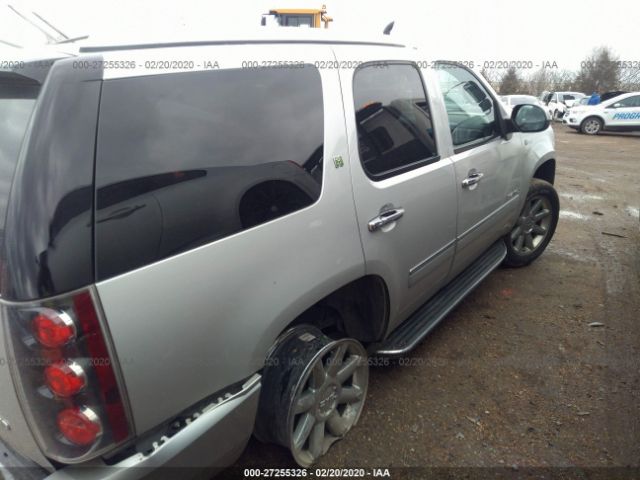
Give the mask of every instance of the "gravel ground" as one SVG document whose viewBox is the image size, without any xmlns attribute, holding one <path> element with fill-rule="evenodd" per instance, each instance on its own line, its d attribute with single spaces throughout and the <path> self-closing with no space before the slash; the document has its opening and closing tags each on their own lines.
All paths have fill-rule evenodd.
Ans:
<svg viewBox="0 0 640 480">
<path fill-rule="evenodd" d="M 372 369 L 367 405 L 358 425 L 344 440 L 335 444 L 317 467 L 392 468 L 392 476 L 424 477 L 426 467 L 450 476 L 457 472 L 475 478 L 482 472 L 567 472 L 571 475 L 589 469 L 589 478 L 598 473 L 604 479 L 630 472 L 609 467 L 633 467 L 636 476 L 640 465 L 640 230 L 640 134 L 605 134 L 594 137 L 582 136 L 561 125 L 555 125 L 558 158 L 556 186 L 561 198 L 561 218 L 554 238 L 544 255 L 526 269 L 499 269 L 481 284 L 404 362 Z M 245 467 L 294 467 L 286 451 L 252 440 L 235 468 L 226 472 L 240 474 Z M 531 470 L 527 467 L 554 467 L 550 470 Z"/>
</svg>

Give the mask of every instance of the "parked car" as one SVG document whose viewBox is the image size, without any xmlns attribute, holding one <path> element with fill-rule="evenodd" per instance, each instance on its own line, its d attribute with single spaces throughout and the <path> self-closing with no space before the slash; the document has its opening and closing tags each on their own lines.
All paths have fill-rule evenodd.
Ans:
<svg viewBox="0 0 640 480">
<path fill-rule="evenodd" d="M 590 97 L 586 96 L 586 97 L 581 98 L 574 101 L 574 102 L 570 108 L 574 108 L 586 105 L 588 105 L 588 104 Z"/>
<path fill-rule="evenodd" d="M 588 103 L 590 99 L 591 98 L 587 96 L 576 100 L 573 103 L 571 107 L 566 110 L 563 119 L 567 117 L 570 113 L 572 108 L 578 108 L 582 106 L 588 105 Z"/>
<path fill-rule="evenodd" d="M 603 131 L 640 131 L 640 92 L 632 92 L 612 98 L 597 105 L 589 105 L 572 108 L 567 116 L 563 119 L 563 123 L 580 132 L 591 135 L 595 135 Z"/>
<path fill-rule="evenodd" d="M 513 94 L 515 95 L 504 95 L 499 98 L 507 105 L 511 107 L 524 104 L 541 105 L 541 103 L 535 96 L 527 95 Z"/>
<path fill-rule="evenodd" d="M 555 159 L 553 132 L 544 111 L 534 104 L 517 105 L 509 115 L 482 76 L 457 63 L 439 62 L 435 69 L 418 68 L 422 53 L 384 38 L 368 42 L 297 29 L 273 37 L 160 44 L 85 46 L 76 56 L 57 58 L 48 70 L 28 63 L 0 75 L 0 239 L 0 323 L 0 435 L 4 463 L 32 466 L 33 475 L 52 479 L 141 477 L 163 467 L 222 468 L 236 461 L 251 435 L 289 449 L 298 465 L 310 466 L 355 426 L 365 404 L 369 358 L 407 354 L 483 279 L 501 264 L 524 267 L 541 255 L 553 236 L 560 207 L 554 187 Z M 323 68 L 323 62 L 346 62 L 360 58 L 355 68 Z M 158 60 L 178 56 L 175 70 L 156 68 Z M 216 58 L 217 67 L 209 69 L 203 59 Z"/>
<path fill-rule="evenodd" d="M 529 95 L 504 95 L 500 97 L 500 98 L 505 105 L 511 109 L 516 106 L 526 104 L 537 105 L 544 109 L 545 105 L 537 97 Z M 547 118 L 551 119 L 551 115 L 549 113 Z"/>
<path fill-rule="evenodd" d="M 550 92 L 545 98 L 544 102 L 553 120 L 560 121 L 564 115 L 568 108 L 572 106 L 575 101 L 586 97 L 585 94 L 578 92 Z"/>
</svg>

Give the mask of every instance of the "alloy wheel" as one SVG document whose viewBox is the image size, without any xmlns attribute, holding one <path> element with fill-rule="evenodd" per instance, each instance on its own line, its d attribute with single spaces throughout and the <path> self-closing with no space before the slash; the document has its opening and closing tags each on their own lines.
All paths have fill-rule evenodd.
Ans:
<svg viewBox="0 0 640 480">
<path fill-rule="evenodd" d="M 584 131 L 588 134 L 596 134 L 599 132 L 600 128 L 600 124 L 597 120 L 593 119 L 590 119 L 585 122 L 584 127 Z"/>
<path fill-rule="evenodd" d="M 550 226 L 552 221 L 552 206 L 550 200 L 541 194 L 528 198 L 521 215 L 511 233 L 510 237 L 512 246 L 515 251 L 520 254 L 528 254 L 536 250 L 544 241 L 549 233 Z"/>
<path fill-rule="evenodd" d="M 320 350 L 308 363 L 296 388 L 288 422 L 290 426 L 290 448 L 296 462 L 302 466 L 309 466 L 326 453 L 331 445 L 345 435 L 356 423 L 363 409 L 368 385 L 368 367 L 366 351 L 359 342 L 348 338 L 331 342 Z"/>
</svg>

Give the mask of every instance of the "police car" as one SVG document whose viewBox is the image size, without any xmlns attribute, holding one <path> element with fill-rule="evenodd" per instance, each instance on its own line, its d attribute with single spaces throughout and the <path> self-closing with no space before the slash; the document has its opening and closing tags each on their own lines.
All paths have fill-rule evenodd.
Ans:
<svg viewBox="0 0 640 480">
<path fill-rule="evenodd" d="M 596 105 L 579 105 L 571 108 L 563 118 L 563 123 L 585 134 L 594 135 L 604 130 L 611 131 L 640 131 L 640 92 L 632 92 L 615 97 Z"/>
</svg>

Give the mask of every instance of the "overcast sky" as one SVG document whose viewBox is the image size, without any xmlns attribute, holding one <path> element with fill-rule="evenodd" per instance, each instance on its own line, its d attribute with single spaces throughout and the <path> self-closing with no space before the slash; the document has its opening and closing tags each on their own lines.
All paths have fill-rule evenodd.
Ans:
<svg viewBox="0 0 640 480">
<path fill-rule="evenodd" d="M 379 33 L 390 20 L 396 21 L 392 35 L 403 41 L 422 47 L 427 60 L 441 59 L 472 60 L 477 63 L 492 60 L 530 60 L 538 64 L 544 61 L 557 61 L 559 68 L 578 69 L 581 61 L 596 46 L 607 45 L 617 53 L 621 60 L 640 61 L 640 43 L 637 32 L 640 21 L 640 2 L 636 0 L 540 0 L 527 2 L 516 0 L 449 0 L 445 1 L 391 0 L 326 0 L 327 11 L 334 19 L 331 29 L 351 32 L 355 36 Z M 69 36 L 89 35 L 104 38 L 149 34 L 153 36 L 204 35 L 208 32 L 225 31 L 230 27 L 244 29 L 258 26 L 261 14 L 272 8 L 320 8 L 322 0 L 264 0 L 242 1 L 182 0 L 178 2 L 161 2 L 157 0 L 114 0 L 106 1 L 78 0 L 0 0 L 0 39 L 22 45 L 43 43 L 44 37 L 8 9 L 6 5 L 13 5 L 24 13 L 37 12 Z"/>
</svg>

